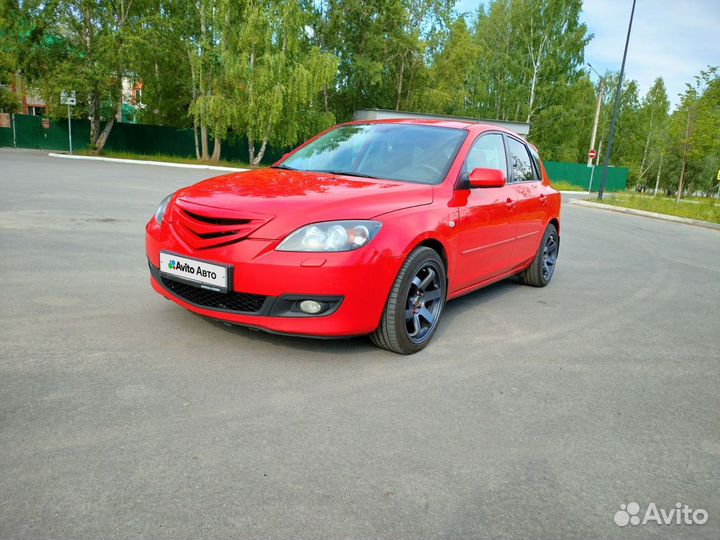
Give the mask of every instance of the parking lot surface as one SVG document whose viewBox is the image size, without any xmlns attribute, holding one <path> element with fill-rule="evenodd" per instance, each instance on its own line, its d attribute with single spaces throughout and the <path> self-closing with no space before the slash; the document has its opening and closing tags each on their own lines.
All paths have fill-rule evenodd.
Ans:
<svg viewBox="0 0 720 540">
<path fill-rule="evenodd" d="M 720 232 L 570 205 L 563 206 L 560 257 L 552 284 L 538 290 L 508 280 L 449 303 L 434 342 L 419 354 L 403 357 L 379 350 L 364 339 L 325 341 L 268 335 L 209 321 L 166 301 L 150 289 L 144 247 L 144 225 L 166 193 L 211 175 L 208 171 L 57 159 L 38 152 L 0 150 L 0 510 L 0 538 L 159 538 L 396 539 L 553 538 L 719 538 L 720 521 Z M 677 501 L 709 512 L 705 525 L 614 525 L 613 515 L 629 502 L 672 509 Z"/>
</svg>

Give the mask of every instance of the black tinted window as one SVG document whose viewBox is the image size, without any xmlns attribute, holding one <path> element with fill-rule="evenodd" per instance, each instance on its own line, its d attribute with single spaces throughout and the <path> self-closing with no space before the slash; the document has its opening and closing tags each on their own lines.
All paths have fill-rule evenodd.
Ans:
<svg viewBox="0 0 720 540">
<path fill-rule="evenodd" d="M 514 178 L 517 181 L 528 181 L 536 179 L 534 172 L 526 146 L 522 143 L 511 137 L 507 137 L 508 146 Z"/>
<path fill-rule="evenodd" d="M 505 150 L 501 134 L 489 134 L 482 136 L 474 143 L 467 156 L 463 173 L 467 175 L 476 168 L 499 169 L 507 174 L 506 157 Z"/>
</svg>

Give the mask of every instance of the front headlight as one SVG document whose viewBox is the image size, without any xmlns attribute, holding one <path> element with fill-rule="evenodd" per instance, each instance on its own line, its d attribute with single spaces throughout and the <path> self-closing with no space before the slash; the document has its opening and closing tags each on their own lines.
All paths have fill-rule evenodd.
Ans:
<svg viewBox="0 0 720 540">
<path fill-rule="evenodd" d="M 155 213 L 155 219 L 160 226 L 162 224 L 162 220 L 168 205 L 174 194 L 170 194 L 165 198 L 163 199 Z"/>
<path fill-rule="evenodd" d="M 336 221 L 311 224 L 298 229 L 285 238 L 275 250 L 282 251 L 315 252 L 339 252 L 355 250 L 369 243 L 380 230 L 382 223 L 375 221 Z"/>
</svg>

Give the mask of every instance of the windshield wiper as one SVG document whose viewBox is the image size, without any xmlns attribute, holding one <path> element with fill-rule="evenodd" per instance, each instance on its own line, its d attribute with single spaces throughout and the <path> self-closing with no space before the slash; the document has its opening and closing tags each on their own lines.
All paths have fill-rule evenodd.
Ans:
<svg viewBox="0 0 720 540">
<path fill-rule="evenodd" d="M 343 175 L 347 176 L 367 178 L 374 179 L 381 179 L 378 177 L 363 173 L 351 171 L 335 170 L 317 170 L 313 172 L 320 172 L 327 173 L 335 175 Z"/>
<path fill-rule="evenodd" d="M 287 170 L 291 170 L 293 171 L 298 169 L 284 165 L 280 164 L 282 165 L 271 166 L 270 168 L 282 169 Z"/>
</svg>

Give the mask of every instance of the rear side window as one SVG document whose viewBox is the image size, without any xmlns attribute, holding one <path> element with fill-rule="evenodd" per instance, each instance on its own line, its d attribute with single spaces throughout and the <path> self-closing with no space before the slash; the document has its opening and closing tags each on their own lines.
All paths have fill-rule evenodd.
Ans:
<svg viewBox="0 0 720 540">
<path fill-rule="evenodd" d="M 537 179 L 541 180 L 542 178 L 540 163 L 540 159 L 538 153 L 531 147 L 529 147 L 530 155 L 532 159 L 535 170 L 535 174 Z"/>
<path fill-rule="evenodd" d="M 472 146 L 467 155 L 463 172 L 464 175 L 468 175 L 476 168 L 498 169 L 507 174 L 506 155 L 502 135 L 496 133 L 481 136 Z"/>
<path fill-rule="evenodd" d="M 536 180 L 535 173 L 532 164 L 531 159 L 526 146 L 522 143 L 511 137 L 507 137 L 508 147 L 514 179 L 516 181 L 531 181 Z"/>
</svg>

